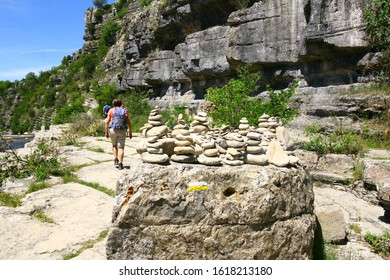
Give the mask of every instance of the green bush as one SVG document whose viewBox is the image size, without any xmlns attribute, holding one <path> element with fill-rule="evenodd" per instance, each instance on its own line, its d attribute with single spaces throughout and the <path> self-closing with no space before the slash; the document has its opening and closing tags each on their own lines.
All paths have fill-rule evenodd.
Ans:
<svg viewBox="0 0 390 280">
<path fill-rule="evenodd" d="M 237 69 L 237 79 L 231 79 L 225 86 L 218 88 L 208 88 L 205 96 L 205 100 L 212 102 L 214 106 L 214 110 L 210 111 L 209 114 L 213 119 L 214 124 L 219 125 L 227 124 L 237 128 L 240 120 L 244 117 L 246 117 L 251 125 L 256 125 L 259 115 L 264 111 L 262 102 L 258 99 L 251 99 L 249 96 L 259 88 L 257 84 L 260 78 L 259 73 L 250 73 L 249 69 L 250 65 Z"/>
<path fill-rule="evenodd" d="M 165 122 L 165 125 L 172 129 L 177 123 L 177 117 L 181 114 L 182 114 L 184 122 L 188 125 L 190 124 L 191 120 L 191 116 L 188 115 L 186 110 L 186 106 L 174 105 L 175 106 L 171 109 L 166 109 L 161 111 L 161 113 Z"/>
<path fill-rule="evenodd" d="M 101 37 L 98 44 L 98 52 L 97 57 L 98 55 L 99 60 L 102 60 L 109 50 L 111 46 L 115 44 L 117 38 L 117 34 L 120 30 L 120 28 L 117 23 L 113 20 L 107 23 L 103 26 L 102 31 Z"/>
<path fill-rule="evenodd" d="M 152 2 L 154 0 L 138 0 L 139 4 L 143 7 L 149 6 Z"/>
<path fill-rule="evenodd" d="M 260 99 L 249 97 L 259 89 L 258 82 L 261 76 L 257 73 L 249 73 L 250 64 L 245 66 L 237 69 L 237 79 L 231 79 L 225 86 L 218 88 L 209 88 L 204 98 L 213 103 L 214 107 L 209 113 L 216 125 L 226 124 L 237 128 L 240 120 L 245 116 L 248 120 L 250 125 L 257 126 L 259 116 L 266 113 L 276 117 L 280 117 L 285 124 L 293 119 L 297 111 L 287 108 L 298 84 L 294 83 L 291 87 L 285 90 L 276 91 L 267 86 L 269 96 L 268 100 L 264 101 Z"/>
<path fill-rule="evenodd" d="M 12 207 L 14 208 L 22 205 L 21 196 L 17 195 L 10 194 L 2 191 L 1 189 L 0 191 L 0 206 Z"/>
<path fill-rule="evenodd" d="M 105 135 L 104 124 L 101 117 L 96 117 L 89 114 L 83 113 L 79 115 L 72 119 L 72 122 L 66 134 L 71 135 L 75 134 L 76 135 L 80 137 L 87 136 L 103 136 Z"/>
<path fill-rule="evenodd" d="M 25 156 L 20 156 L 13 150 L 6 152 L 0 160 L 0 184 L 2 184 L 6 179 L 23 178 L 33 175 L 36 180 L 43 181 L 52 175 L 57 176 L 61 176 L 63 173 L 64 161 L 59 160 L 59 150 L 52 145 L 40 143 L 31 153 Z"/>
<path fill-rule="evenodd" d="M 317 152 L 319 154 L 326 154 L 330 153 L 343 154 L 349 154 L 353 155 L 362 154 L 365 152 L 365 148 L 364 144 L 359 136 L 354 132 L 350 132 L 341 130 L 337 130 L 327 134 L 316 133 L 312 133 L 309 141 L 301 143 L 301 148 L 308 150 Z"/>
<path fill-rule="evenodd" d="M 54 125 L 55 124 L 60 124 L 69 123 L 75 116 L 76 115 L 84 112 L 86 110 L 85 109 L 81 101 L 72 104 L 66 105 L 59 110 L 53 120 Z"/>
<path fill-rule="evenodd" d="M 100 21 L 101 23 L 103 19 L 103 15 L 102 10 L 99 9 L 95 11 L 93 15 L 96 21 L 100 23 Z"/>
<path fill-rule="evenodd" d="M 96 5 L 94 6 L 100 8 L 107 4 L 107 0 L 93 0 L 93 4 Z"/>
<path fill-rule="evenodd" d="M 387 0 L 374 0 L 370 2 L 368 7 L 364 13 L 364 18 L 367 22 L 366 31 L 370 37 L 371 43 L 374 48 L 384 53 L 378 64 L 373 67 L 372 70 L 376 71 L 381 79 L 381 83 L 390 84 L 390 15 L 390 2 Z"/>
<path fill-rule="evenodd" d="M 130 90 L 118 96 L 121 99 L 129 113 L 132 125 L 133 132 L 137 132 L 148 120 L 149 115 L 151 110 L 149 103 L 148 95 L 146 92 L 134 90 Z"/>
<path fill-rule="evenodd" d="M 379 254 L 383 257 L 389 259 L 390 257 L 390 234 L 389 232 L 385 233 L 381 236 L 377 236 L 372 234 L 368 232 L 368 233 L 365 234 L 365 240 L 369 243 L 371 247 L 374 251 L 375 252 Z"/>
</svg>

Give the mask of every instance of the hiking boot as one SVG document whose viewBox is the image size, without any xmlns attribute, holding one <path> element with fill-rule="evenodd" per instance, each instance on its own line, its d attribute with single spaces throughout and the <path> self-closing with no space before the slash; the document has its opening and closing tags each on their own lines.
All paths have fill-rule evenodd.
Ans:
<svg viewBox="0 0 390 280">
<path fill-rule="evenodd" d="M 119 160 L 116 158 L 114 161 L 114 165 L 117 166 L 119 165 Z"/>
<path fill-rule="evenodd" d="M 124 169 L 123 163 L 119 163 L 118 168 L 120 170 Z"/>
</svg>

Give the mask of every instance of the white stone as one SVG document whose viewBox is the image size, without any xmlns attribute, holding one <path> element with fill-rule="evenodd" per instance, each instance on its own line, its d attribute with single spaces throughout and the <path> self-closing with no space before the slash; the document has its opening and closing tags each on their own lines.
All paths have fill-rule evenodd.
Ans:
<svg viewBox="0 0 390 280">
<path fill-rule="evenodd" d="M 191 146 L 183 147 L 178 146 L 174 148 L 174 153 L 177 154 L 195 154 L 195 150 L 194 147 Z"/>
<path fill-rule="evenodd" d="M 203 152 L 204 155 L 208 157 L 213 157 L 218 155 L 219 153 L 218 149 L 216 148 L 212 149 L 208 149 Z"/>
<path fill-rule="evenodd" d="M 266 153 L 269 163 L 279 167 L 284 167 L 288 165 L 290 160 L 288 155 L 286 151 L 284 151 L 282 147 L 278 141 L 274 140 L 272 140 L 269 145 Z"/>
<path fill-rule="evenodd" d="M 264 151 L 262 147 L 260 146 L 247 146 L 246 149 L 247 153 L 254 154 L 258 154 L 263 152 Z"/>
</svg>

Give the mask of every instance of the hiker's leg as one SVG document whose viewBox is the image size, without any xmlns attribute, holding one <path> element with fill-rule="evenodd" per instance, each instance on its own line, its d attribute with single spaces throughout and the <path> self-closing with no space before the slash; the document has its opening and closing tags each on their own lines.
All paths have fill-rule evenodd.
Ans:
<svg viewBox="0 0 390 280">
<path fill-rule="evenodd" d="M 123 163 L 124 157 L 124 149 L 122 148 L 118 148 L 118 158 L 120 163 Z"/>
<path fill-rule="evenodd" d="M 110 128 L 109 133 L 113 148 L 113 151 L 114 159 L 117 159 L 118 157 L 118 137 L 114 130 Z"/>
<path fill-rule="evenodd" d="M 114 159 L 118 159 L 118 147 L 117 146 L 113 146 L 113 149 Z"/>
<path fill-rule="evenodd" d="M 118 132 L 118 158 L 120 163 L 123 163 L 124 156 L 124 152 L 126 137 L 126 130 L 122 130 Z"/>
</svg>

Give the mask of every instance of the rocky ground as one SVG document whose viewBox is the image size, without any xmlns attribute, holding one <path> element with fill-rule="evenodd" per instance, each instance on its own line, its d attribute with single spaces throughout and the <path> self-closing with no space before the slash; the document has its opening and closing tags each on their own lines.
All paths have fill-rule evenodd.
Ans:
<svg viewBox="0 0 390 280">
<path fill-rule="evenodd" d="M 90 187 L 84 183 L 95 183 L 108 189 L 115 191 L 117 181 L 120 176 L 128 171 L 132 163 L 140 158 L 135 149 L 142 137 L 136 135 L 131 141 L 126 141 L 125 170 L 119 170 L 114 167 L 112 159 L 110 141 L 102 137 L 85 137 L 80 139 L 81 147 L 71 146 L 65 146 L 63 155 L 71 165 L 84 165 L 76 174 L 83 183 L 71 183 L 65 184 L 54 178 L 52 187 L 31 193 L 23 199 L 23 205 L 16 208 L 0 207 L 0 259 L 21 259 L 30 260 L 43 259 L 47 260 L 62 259 L 68 254 L 83 251 L 72 260 L 106 260 L 106 239 L 98 240 L 100 233 L 107 231 L 110 226 L 114 197 Z M 390 230 L 390 224 L 382 219 L 383 209 L 360 198 L 345 189 L 330 187 L 330 185 L 323 185 L 314 187 L 315 195 L 315 209 L 316 213 L 334 211 L 342 214 L 342 226 L 347 233 L 347 243 L 331 247 L 339 259 L 363 259 L 376 260 L 381 258 L 370 250 L 363 237 L 367 231 L 378 235 Z M 8 192 L 21 192 L 27 188 L 27 181 L 20 181 L 8 185 Z M 41 222 L 32 215 L 37 209 L 41 209 L 47 217 L 52 219 L 53 223 Z M 356 233 L 348 227 L 352 224 L 356 225 L 361 229 L 361 233 Z M 93 244 L 88 248 L 84 249 L 88 243 Z"/>
</svg>

